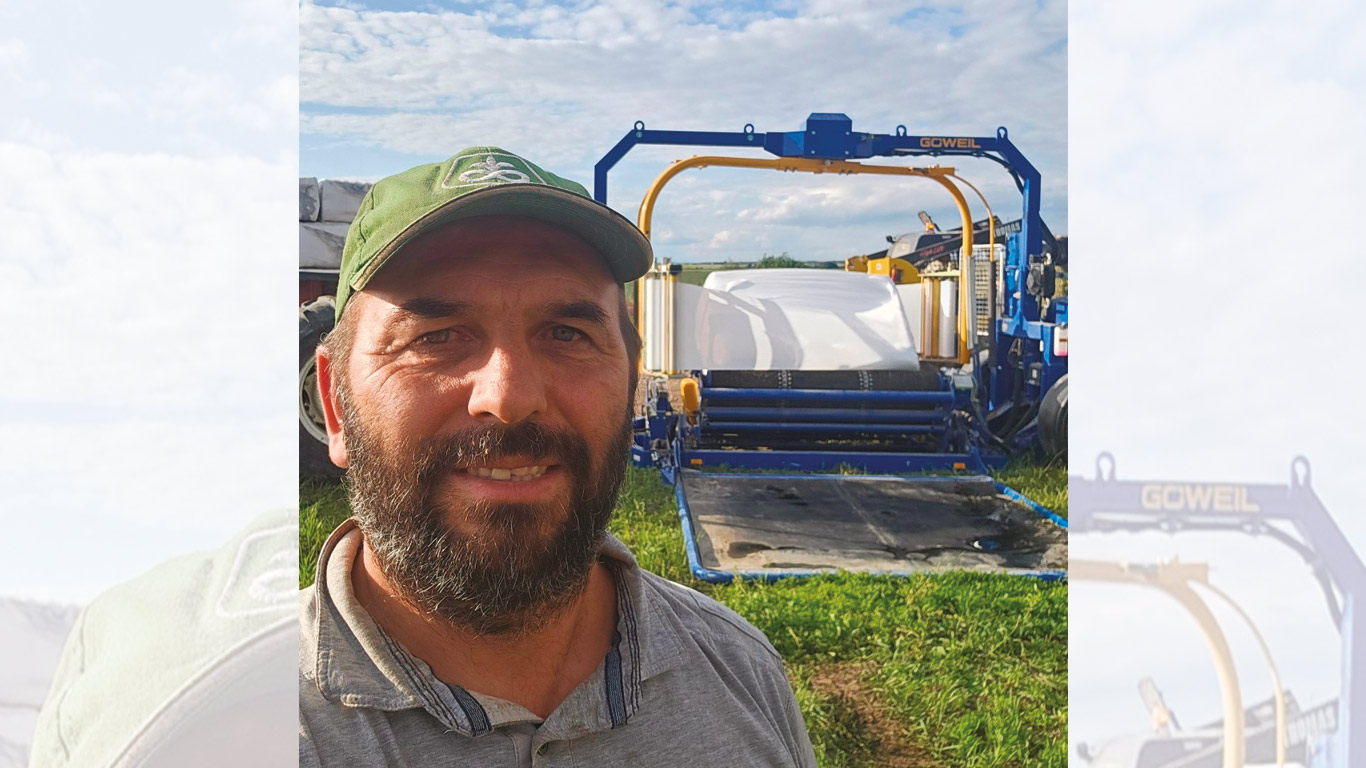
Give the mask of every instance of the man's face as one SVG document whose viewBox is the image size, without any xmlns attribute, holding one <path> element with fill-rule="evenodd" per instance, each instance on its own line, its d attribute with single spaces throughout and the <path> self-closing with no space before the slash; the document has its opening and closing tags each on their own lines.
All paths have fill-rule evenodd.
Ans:
<svg viewBox="0 0 1366 768">
<path fill-rule="evenodd" d="M 517 632 L 577 594 L 590 570 L 622 476 L 629 443 L 629 359 L 619 327 L 619 288 L 595 251 L 568 232 L 536 220 L 486 216 L 455 223 L 414 240 L 346 305 L 347 322 L 354 323 L 354 342 L 347 360 L 320 360 L 320 376 L 337 384 L 329 421 L 333 459 L 348 470 L 353 507 L 370 548 L 393 587 L 419 607 L 483 632 Z"/>
</svg>

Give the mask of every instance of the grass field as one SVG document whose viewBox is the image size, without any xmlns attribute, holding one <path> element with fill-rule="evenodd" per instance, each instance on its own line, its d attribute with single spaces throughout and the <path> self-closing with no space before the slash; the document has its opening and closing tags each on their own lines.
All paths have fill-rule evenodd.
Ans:
<svg viewBox="0 0 1366 768">
<path fill-rule="evenodd" d="M 723 269 L 736 268 L 713 265 L 698 265 L 684 264 L 681 272 L 678 276 L 679 281 L 685 283 L 700 286 L 704 283 L 707 276 L 713 272 Z"/>
<path fill-rule="evenodd" d="M 737 263 L 682 264 L 682 269 L 677 278 L 680 282 L 700 286 L 705 282 L 707 276 L 716 271 L 753 268 L 758 265 L 751 263 Z M 804 262 L 805 266 L 813 268 L 822 268 L 818 262 Z"/>
<path fill-rule="evenodd" d="M 656 472 L 629 469 L 611 531 L 629 545 L 644 568 L 697 589 L 730 606 L 766 633 L 784 659 L 822 767 L 887 766 L 894 768 L 1061 768 L 1066 765 L 1067 685 L 1067 586 L 1020 577 L 957 573 L 899 578 L 844 574 L 766 584 L 710 585 L 693 580 L 687 567 L 674 498 Z M 348 513 L 344 493 L 335 485 L 305 484 L 301 486 L 301 580 L 310 584 L 322 540 Z M 1017 490 L 1066 516 L 1066 467 L 1015 464 L 997 475 Z"/>
</svg>

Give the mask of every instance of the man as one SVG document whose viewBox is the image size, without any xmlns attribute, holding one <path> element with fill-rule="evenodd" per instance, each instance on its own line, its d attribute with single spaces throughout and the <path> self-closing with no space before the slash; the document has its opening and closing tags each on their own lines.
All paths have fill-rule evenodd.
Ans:
<svg viewBox="0 0 1366 768">
<path fill-rule="evenodd" d="M 300 671 L 300 764 L 420 766 L 815 766 L 814 755 L 780 659 L 763 635 L 730 610 L 691 590 L 640 570 L 624 545 L 605 533 L 625 469 L 640 343 L 626 312 L 621 285 L 642 275 L 653 261 L 649 243 L 629 221 L 591 199 L 584 188 L 496 147 L 476 147 L 380 181 L 368 192 L 347 236 L 336 300 L 337 326 L 317 351 L 331 459 L 346 470 L 354 517 L 335 531 L 321 552 L 316 583 L 302 594 Z"/>
</svg>

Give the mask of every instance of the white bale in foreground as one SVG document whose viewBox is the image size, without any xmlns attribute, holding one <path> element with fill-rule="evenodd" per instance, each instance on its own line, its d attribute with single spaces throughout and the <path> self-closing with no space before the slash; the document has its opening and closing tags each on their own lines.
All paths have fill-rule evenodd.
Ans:
<svg viewBox="0 0 1366 768">
<path fill-rule="evenodd" d="M 678 283 L 675 287 L 675 369 L 766 370 L 919 369 L 914 333 L 893 283 L 885 277 L 834 270 L 794 269 L 754 269 L 713 272 L 702 287 Z"/>
</svg>

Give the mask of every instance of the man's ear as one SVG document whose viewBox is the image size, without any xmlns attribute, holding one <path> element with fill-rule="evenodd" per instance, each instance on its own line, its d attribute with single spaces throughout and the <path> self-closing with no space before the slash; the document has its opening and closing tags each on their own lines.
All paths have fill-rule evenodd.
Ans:
<svg viewBox="0 0 1366 768">
<path fill-rule="evenodd" d="M 349 460 L 345 445 L 344 430 L 340 401 L 330 357 L 324 346 L 320 345 L 316 351 L 317 379 L 328 438 L 329 459 L 337 466 L 344 469 L 348 467 Z"/>
</svg>

